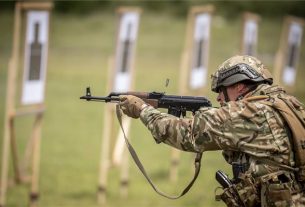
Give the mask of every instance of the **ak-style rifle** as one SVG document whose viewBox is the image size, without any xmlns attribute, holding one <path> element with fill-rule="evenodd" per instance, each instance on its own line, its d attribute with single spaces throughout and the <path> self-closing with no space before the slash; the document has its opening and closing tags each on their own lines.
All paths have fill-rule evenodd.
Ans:
<svg viewBox="0 0 305 207">
<path fill-rule="evenodd" d="M 118 103 L 120 100 L 119 96 L 124 95 L 132 95 L 137 97 L 143 99 L 143 101 L 155 108 L 159 108 L 168 109 L 168 113 L 177 117 L 186 116 L 186 112 L 189 111 L 193 113 L 197 111 L 202 107 L 212 107 L 211 102 L 205 97 L 189 96 L 167 95 L 165 93 L 155 92 L 111 92 L 108 96 L 102 97 L 92 96 L 91 92 L 90 87 L 86 87 L 86 95 L 80 97 L 80 99 L 84 99 L 88 101 L 94 101 L 105 102 Z"/>
</svg>

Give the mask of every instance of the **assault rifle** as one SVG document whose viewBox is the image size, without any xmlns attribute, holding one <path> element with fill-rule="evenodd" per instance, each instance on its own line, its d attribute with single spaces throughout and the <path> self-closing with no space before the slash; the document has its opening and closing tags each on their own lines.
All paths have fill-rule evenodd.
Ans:
<svg viewBox="0 0 305 207">
<path fill-rule="evenodd" d="M 94 101 L 118 103 L 120 100 L 119 95 L 132 95 L 142 99 L 147 103 L 155 108 L 161 108 L 168 109 L 168 113 L 177 117 L 186 116 L 187 111 L 194 113 L 200 109 L 198 108 L 205 107 L 212 107 L 211 103 L 206 97 L 188 96 L 165 95 L 165 93 L 155 92 L 111 92 L 108 96 L 102 97 L 92 96 L 91 93 L 90 87 L 87 87 L 85 96 L 81 96 L 80 99 L 84 99 L 88 101 Z"/>
</svg>

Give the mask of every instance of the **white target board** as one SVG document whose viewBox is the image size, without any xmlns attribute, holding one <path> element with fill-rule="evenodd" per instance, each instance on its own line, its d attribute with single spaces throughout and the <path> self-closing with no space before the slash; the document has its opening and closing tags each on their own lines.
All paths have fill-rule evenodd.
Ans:
<svg viewBox="0 0 305 207">
<path fill-rule="evenodd" d="M 133 61 L 134 58 L 135 44 L 137 38 L 139 21 L 140 15 L 138 12 L 128 11 L 120 14 L 120 19 L 117 44 L 115 63 L 115 72 L 113 90 L 116 92 L 120 92 L 129 90 L 131 84 Z"/>
<path fill-rule="evenodd" d="M 192 58 L 190 73 L 189 86 L 190 88 L 195 90 L 206 86 L 207 82 L 207 71 L 208 61 L 209 43 L 210 33 L 211 17 L 210 13 L 206 12 L 202 12 L 204 13 L 198 13 L 195 17 L 193 37 L 193 41 Z"/>
<path fill-rule="evenodd" d="M 292 22 L 289 24 L 287 48 L 286 53 L 284 65 L 282 76 L 282 80 L 285 85 L 292 86 L 295 84 L 296 74 L 297 68 L 296 70 L 297 63 L 299 56 L 302 37 L 303 32 L 303 28 L 302 25 L 296 22 Z"/>
<path fill-rule="evenodd" d="M 44 102 L 44 92 L 46 75 L 48 50 L 49 16 L 49 11 L 28 11 L 27 14 L 26 39 L 25 40 L 24 65 L 23 87 L 22 89 L 21 104 L 25 105 L 32 104 L 38 104 Z"/>
<path fill-rule="evenodd" d="M 245 13 L 244 15 L 243 28 L 242 47 L 242 54 L 247 55 L 256 56 L 257 45 L 258 37 L 258 22 L 259 18 L 257 15 L 250 13 Z"/>
</svg>

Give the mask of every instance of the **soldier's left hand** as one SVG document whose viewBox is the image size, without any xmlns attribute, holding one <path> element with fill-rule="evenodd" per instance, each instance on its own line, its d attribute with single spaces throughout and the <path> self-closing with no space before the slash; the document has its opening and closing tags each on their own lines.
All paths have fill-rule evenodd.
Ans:
<svg viewBox="0 0 305 207">
<path fill-rule="evenodd" d="M 119 104 L 124 114 L 125 114 L 128 116 L 136 119 L 140 117 L 140 112 L 141 114 L 142 107 L 145 103 L 143 100 L 135 96 L 131 95 L 123 95 L 118 98 L 120 98 L 120 102 Z"/>
</svg>

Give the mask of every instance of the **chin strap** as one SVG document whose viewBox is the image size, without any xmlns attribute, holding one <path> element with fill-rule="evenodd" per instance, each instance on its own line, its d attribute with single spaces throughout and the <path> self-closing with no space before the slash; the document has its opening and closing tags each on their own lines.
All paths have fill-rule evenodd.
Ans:
<svg viewBox="0 0 305 207">
<path fill-rule="evenodd" d="M 193 179 L 190 182 L 185 188 L 180 195 L 174 196 L 170 196 L 165 194 L 158 189 L 151 180 L 147 174 L 133 147 L 132 146 L 129 142 L 126 136 L 125 132 L 123 128 L 122 121 L 122 113 L 119 105 L 117 103 L 116 108 L 116 113 L 118 121 L 123 133 L 125 142 L 128 149 L 135 163 L 144 176 L 155 191 L 160 195 L 165 197 L 169 199 L 177 199 L 181 197 L 187 193 L 193 185 L 199 174 L 201 166 L 201 163 L 202 153 L 197 153 L 196 156 L 194 166 L 195 164 L 195 171 Z"/>
<path fill-rule="evenodd" d="M 225 102 L 229 102 L 230 100 L 227 92 L 227 88 L 225 87 L 224 87 L 220 90 L 223 92 L 225 100 Z"/>
<path fill-rule="evenodd" d="M 244 98 L 246 94 L 250 93 L 248 92 L 254 91 L 257 87 L 259 85 L 256 84 L 251 86 L 247 89 L 249 90 L 247 90 L 238 96 L 235 101 L 238 101 Z"/>
</svg>

